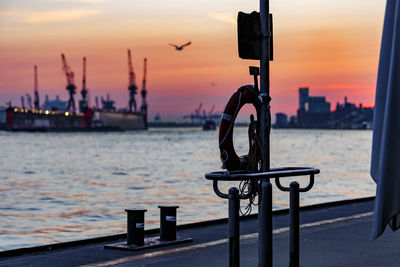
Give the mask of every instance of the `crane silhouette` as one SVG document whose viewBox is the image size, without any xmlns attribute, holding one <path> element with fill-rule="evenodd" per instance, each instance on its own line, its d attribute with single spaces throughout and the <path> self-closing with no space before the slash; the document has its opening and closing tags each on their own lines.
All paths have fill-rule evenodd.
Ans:
<svg viewBox="0 0 400 267">
<path fill-rule="evenodd" d="M 62 59 L 63 69 L 65 73 L 67 81 L 67 86 L 66 88 L 69 92 L 69 97 L 67 109 L 68 111 L 72 111 L 74 113 L 76 112 L 75 105 L 75 103 L 73 95 L 76 94 L 76 88 L 74 80 L 74 73 L 71 69 L 69 65 L 68 65 L 64 54 L 61 54 Z"/>
<path fill-rule="evenodd" d="M 189 43 L 184 44 L 179 46 L 179 45 L 172 44 L 168 44 L 170 45 L 174 47 L 175 47 L 176 50 L 179 51 L 183 50 L 184 47 L 190 45 L 191 43 L 191 41 L 187 42 Z"/>
</svg>

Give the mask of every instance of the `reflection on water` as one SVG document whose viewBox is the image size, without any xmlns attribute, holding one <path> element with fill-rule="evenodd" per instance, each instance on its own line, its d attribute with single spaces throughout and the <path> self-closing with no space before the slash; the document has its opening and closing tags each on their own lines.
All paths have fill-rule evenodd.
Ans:
<svg viewBox="0 0 400 267">
<path fill-rule="evenodd" d="M 124 232 L 126 225 L 125 208 L 146 208 L 146 229 L 158 227 L 159 221 L 158 204 L 178 204 L 178 224 L 227 217 L 227 203 L 213 194 L 211 182 L 204 179 L 205 172 L 221 170 L 216 132 L 193 129 L 158 129 L 156 130 L 118 133 L 18 133 L 0 132 L 0 145 L 2 152 L 0 159 L 0 250 L 30 246 Z M 316 176 L 315 187 L 309 192 L 301 195 L 302 205 L 375 195 L 375 187 L 369 175 L 370 153 L 372 131 L 292 130 L 273 130 L 271 134 L 271 166 L 313 166 L 321 169 L 321 174 Z M 235 129 L 235 145 L 240 155 L 248 152 L 247 129 Z M 274 209 L 287 207 L 288 195 L 274 189 Z"/>
</svg>

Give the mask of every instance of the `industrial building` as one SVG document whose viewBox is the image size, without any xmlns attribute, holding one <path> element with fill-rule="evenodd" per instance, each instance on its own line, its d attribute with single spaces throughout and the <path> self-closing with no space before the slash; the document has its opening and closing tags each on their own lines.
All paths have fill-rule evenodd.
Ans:
<svg viewBox="0 0 400 267">
<path fill-rule="evenodd" d="M 348 102 L 347 97 L 344 98 L 344 104 L 337 103 L 335 111 L 331 111 L 331 104 L 327 102 L 325 96 L 310 96 L 308 87 L 301 87 L 299 90 L 299 107 L 297 111 L 297 117 L 291 116 L 289 122 L 287 114 L 281 113 L 277 113 L 276 116 L 275 128 L 308 128 L 331 129 L 371 129 L 373 120 L 373 108 L 369 107 L 365 107 L 361 104 L 358 105 Z"/>
</svg>

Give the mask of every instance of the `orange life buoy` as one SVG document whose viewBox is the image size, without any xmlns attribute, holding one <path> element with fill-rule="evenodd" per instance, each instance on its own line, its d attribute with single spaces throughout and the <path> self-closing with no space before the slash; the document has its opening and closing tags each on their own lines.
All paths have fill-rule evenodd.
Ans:
<svg viewBox="0 0 400 267">
<path fill-rule="evenodd" d="M 246 85 L 239 88 L 231 97 L 228 102 L 222 115 L 220 124 L 219 133 L 219 144 L 221 161 L 223 162 L 223 167 L 229 171 L 234 170 L 245 170 L 248 163 L 248 157 L 246 156 L 239 157 L 236 153 L 233 144 L 233 133 L 234 123 L 238 113 L 242 107 L 246 104 L 253 104 L 258 115 L 260 107 L 261 102 L 258 98 L 258 92 L 255 90 L 253 85 Z"/>
</svg>

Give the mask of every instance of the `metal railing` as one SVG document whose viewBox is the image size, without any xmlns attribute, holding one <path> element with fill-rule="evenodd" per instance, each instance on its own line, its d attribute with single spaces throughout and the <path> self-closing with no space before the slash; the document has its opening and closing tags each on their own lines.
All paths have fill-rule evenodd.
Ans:
<svg viewBox="0 0 400 267">
<path fill-rule="evenodd" d="M 279 190 L 290 192 L 290 237 L 289 266 L 299 266 L 299 198 L 300 192 L 307 192 L 313 187 L 314 181 L 314 175 L 320 173 L 319 169 L 308 167 L 283 167 L 281 168 L 274 168 L 266 172 L 223 171 L 217 172 L 212 172 L 205 175 L 206 179 L 213 181 L 213 189 L 217 196 L 228 200 L 229 218 L 228 217 L 229 233 L 229 267 L 240 267 L 240 238 L 239 219 L 240 199 L 248 199 L 254 194 L 258 185 L 259 203 L 259 212 L 258 216 L 259 228 L 258 262 L 261 267 L 273 265 L 272 256 L 272 185 L 269 179 L 275 179 L 275 184 Z M 220 191 L 218 181 L 241 181 L 246 180 L 250 181 L 250 185 L 247 192 L 242 195 L 237 187 L 231 187 L 226 194 Z M 298 181 L 292 181 L 289 187 L 282 186 L 279 178 L 292 177 L 298 176 L 309 176 L 309 181 L 308 185 L 304 187 L 300 187 Z"/>
</svg>

